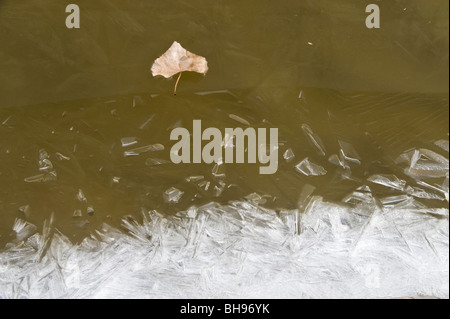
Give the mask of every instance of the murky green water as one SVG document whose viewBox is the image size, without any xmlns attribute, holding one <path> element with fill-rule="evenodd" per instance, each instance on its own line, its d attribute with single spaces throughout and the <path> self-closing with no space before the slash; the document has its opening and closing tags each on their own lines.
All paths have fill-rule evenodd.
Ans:
<svg viewBox="0 0 450 319">
<path fill-rule="evenodd" d="M 54 212 L 57 228 L 79 241 L 104 221 L 117 225 L 123 215 L 139 216 L 141 211 L 156 210 L 162 214 L 173 214 L 194 205 L 240 199 L 251 194 L 263 205 L 276 208 L 296 208 L 303 192 L 310 190 L 331 200 L 339 201 L 356 188 L 367 183 L 366 178 L 373 174 L 394 174 L 412 185 L 416 182 L 395 162 L 399 155 L 411 148 L 423 147 L 448 156 L 434 142 L 448 139 L 448 1 L 380 1 L 381 29 L 366 29 L 365 1 L 171 1 L 76 1 L 81 9 L 81 29 L 70 30 L 65 27 L 65 1 L 28 0 L 22 1 L 1 0 L 0 6 L 0 244 L 10 240 L 12 222 L 20 216 L 39 226 Z M 170 130 L 181 125 L 191 130 L 193 119 L 201 119 L 204 127 L 224 128 L 243 126 L 243 120 L 253 127 L 275 127 L 279 129 L 279 168 L 275 175 L 259 175 L 258 164 L 223 164 L 218 169 L 206 164 L 174 164 L 170 162 Z M 210 68 L 207 75 L 183 74 L 176 97 L 172 95 L 174 81 L 152 77 L 149 71 L 153 60 L 165 51 L 175 39 L 192 52 L 206 57 Z M 343 148 L 343 141 L 357 152 L 360 163 L 346 170 L 329 160 Z M 293 168 L 306 157 L 328 171 L 325 176 L 304 176 Z M 179 203 L 166 203 L 163 193 L 172 186 L 184 192 Z M 153 150 L 134 156 L 124 156 L 124 152 L 143 146 L 162 144 L 165 150 Z M 426 205 L 445 207 L 447 202 L 439 200 L 421 200 Z M 374 194 L 395 195 L 394 191 L 371 186 Z M 122 146 L 122 139 L 131 136 L 136 144 Z M 287 162 L 282 155 L 289 149 L 296 155 Z M 443 184 L 443 176 L 430 178 L 431 183 Z"/>
</svg>

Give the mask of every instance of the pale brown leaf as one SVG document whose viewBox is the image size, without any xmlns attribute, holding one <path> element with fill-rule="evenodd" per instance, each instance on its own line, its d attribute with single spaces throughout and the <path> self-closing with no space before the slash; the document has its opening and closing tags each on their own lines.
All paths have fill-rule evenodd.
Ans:
<svg viewBox="0 0 450 319">
<path fill-rule="evenodd" d="M 204 74 L 208 71 L 208 67 L 207 62 L 205 58 L 192 53 L 183 48 L 177 41 L 174 41 L 170 48 L 162 55 L 154 61 L 151 70 L 153 76 L 160 75 L 166 78 L 172 77 L 174 75 L 178 73 L 186 71 L 190 71 L 199 73 Z"/>
</svg>

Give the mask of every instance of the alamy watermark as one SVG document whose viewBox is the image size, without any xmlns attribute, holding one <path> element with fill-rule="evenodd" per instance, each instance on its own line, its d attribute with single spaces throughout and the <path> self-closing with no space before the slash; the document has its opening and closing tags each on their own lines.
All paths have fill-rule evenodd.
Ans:
<svg viewBox="0 0 450 319">
<path fill-rule="evenodd" d="M 193 129 L 192 136 L 186 128 L 179 127 L 172 130 L 170 135 L 170 139 L 179 141 L 172 146 L 170 153 L 170 158 L 173 163 L 205 163 L 209 164 L 214 162 L 218 164 L 229 163 L 260 163 L 259 174 L 275 174 L 278 168 L 278 128 L 270 128 L 268 139 L 267 137 L 267 128 L 253 128 L 249 127 L 245 129 L 239 128 L 225 128 L 223 136 L 219 128 L 209 127 L 202 131 L 201 124 L 201 120 L 193 120 Z M 202 147 L 202 141 L 209 141 L 207 144 Z"/>
<path fill-rule="evenodd" d="M 368 4 L 365 9 L 365 12 L 370 14 L 366 18 L 365 23 L 367 28 L 371 29 L 376 28 L 376 29 L 380 28 L 380 7 L 376 4 Z M 70 29 L 80 29 L 80 7 L 76 4 L 70 4 L 66 6 L 66 13 L 70 13 L 66 18 L 66 27 Z"/>
</svg>

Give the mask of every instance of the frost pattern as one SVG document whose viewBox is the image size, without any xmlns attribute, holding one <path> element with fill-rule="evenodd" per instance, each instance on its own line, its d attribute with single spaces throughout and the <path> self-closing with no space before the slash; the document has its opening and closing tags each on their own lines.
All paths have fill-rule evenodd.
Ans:
<svg viewBox="0 0 450 319">
<path fill-rule="evenodd" d="M 73 244 L 53 226 L 52 220 L 46 223 L 41 233 L 34 233 L 34 227 L 18 219 L 14 227 L 18 239 L 0 254 L 0 298 L 373 298 L 378 297 L 385 298 L 423 295 L 449 298 L 449 209 L 434 209 L 403 205 L 399 208 L 374 206 L 352 207 L 324 202 L 320 197 L 312 197 L 304 210 L 275 211 L 262 208 L 252 202 L 240 201 L 221 206 L 214 203 L 191 209 L 192 213 L 166 218 L 154 211 L 145 213 L 142 225 L 129 217 L 123 219 L 123 226 L 129 231 L 123 232 L 104 223 L 101 229 L 78 245 Z"/>
</svg>

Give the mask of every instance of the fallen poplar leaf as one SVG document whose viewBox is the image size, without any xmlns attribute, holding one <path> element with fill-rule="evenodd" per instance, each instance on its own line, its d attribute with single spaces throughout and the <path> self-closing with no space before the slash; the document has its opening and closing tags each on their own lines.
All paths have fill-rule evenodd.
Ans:
<svg viewBox="0 0 450 319">
<path fill-rule="evenodd" d="M 174 41 L 170 48 L 165 53 L 155 60 L 151 68 L 152 75 L 155 76 L 160 75 L 166 78 L 168 78 L 180 72 L 180 74 L 175 85 L 174 94 L 176 94 L 176 88 L 182 72 L 189 71 L 204 74 L 208 71 L 208 66 L 205 58 L 192 53 L 183 48 L 177 41 Z"/>
</svg>

